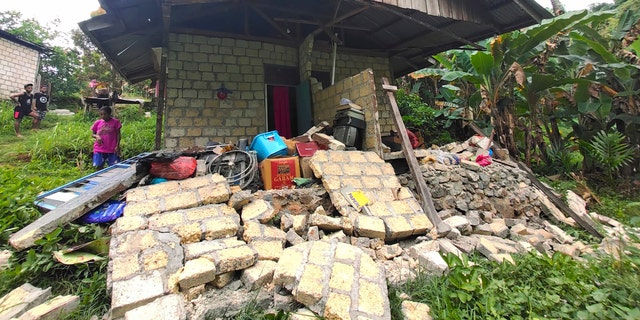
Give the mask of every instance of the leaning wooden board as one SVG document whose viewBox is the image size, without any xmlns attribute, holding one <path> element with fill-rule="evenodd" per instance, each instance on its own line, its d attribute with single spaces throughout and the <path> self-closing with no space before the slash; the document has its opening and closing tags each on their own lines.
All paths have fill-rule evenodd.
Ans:
<svg viewBox="0 0 640 320">
<path fill-rule="evenodd" d="M 402 119 L 394 94 L 397 89 L 395 86 L 391 86 L 387 78 L 383 77 L 383 88 L 387 93 L 392 109 L 394 122 L 399 133 L 402 139 L 402 145 L 406 160 L 409 165 L 413 180 L 416 184 L 416 188 L 421 199 L 423 211 L 424 211 L 431 222 L 439 233 L 447 233 L 450 229 L 450 227 L 442 221 L 435 208 L 430 191 L 426 184 L 419 164 L 406 132 L 406 128 Z"/>
</svg>

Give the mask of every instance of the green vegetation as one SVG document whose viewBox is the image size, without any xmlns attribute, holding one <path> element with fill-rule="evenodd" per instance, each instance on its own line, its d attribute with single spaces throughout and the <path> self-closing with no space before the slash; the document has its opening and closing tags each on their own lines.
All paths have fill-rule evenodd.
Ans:
<svg viewBox="0 0 640 320">
<path fill-rule="evenodd" d="M 396 96 L 406 125 L 420 132 L 428 144 L 441 145 L 469 134 L 463 126 L 472 122 L 508 150 L 511 156 L 528 164 L 540 174 L 559 174 L 562 178 L 546 181 L 558 190 L 582 190 L 593 197 L 587 209 L 616 219 L 631 226 L 640 226 L 640 178 L 637 171 L 639 163 L 640 68 L 637 64 L 640 47 L 637 28 L 640 0 L 627 0 L 598 8 L 614 10 L 570 13 L 525 30 L 514 31 L 483 42 L 487 51 L 453 50 L 434 56 L 435 67 L 417 72 L 424 78 L 406 81 Z M 490 262 L 480 257 L 445 257 L 451 271 L 445 277 L 429 277 L 423 274 L 404 285 L 390 288 L 393 319 L 402 319 L 399 309 L 401 293 L 408 294 L 412 300 L 429 304 L 435 319 L 640 319 L 640 255 L 637 238 L 631 238 L 631 245 L 620 244 L 620 257 L 593 256 L 581 261 L 559 254 L 549 256 L 530 254 L 515 257 L 515 264 Z M 0 249 L 9 249 L 8 236 L 41 216 L 32 203 L 37 194 L 93 172 L 90 164 L 91 144 L 89 128 L 98 115 L 93 110 L 67 119 L 49 113 L 38 132 L 29 131 L 30 118 L 22 122 L 25 139 L 15 137 L 10 103 L 0 103 L 0 180 L 3 190 L 0 195 Z M 110 303 L 106 290 L 107 261 L 68 266 L 55 262 L 52 252 L 101 238 L 108 233 L 107 225 L 81 225 L 72 223 L 59 228 L 37 242 L 37 246 L 14 254 L 7 269 L 0 270 L 0 296 L 26 282 L 39 287 L 52 287 L 53 295 L 73 294 L 81 296 L 80 307 L 71 319 L 83 319 L 104 315 Z M 72 49 L 56 47 L 43 61 L 41 73 L 45 82 L 51 82 L 56 91 L 52 107 L 67 107 L 92 92 L 85 83 L 93 79 L 108 82 L 121 93 L 139 96 L 147 95 L 148 83 L 130 86 L 113 71 L 107 61 L 79 30 L 74 30 Z M 155 118 L 145 118 L 137 107 L 119 108 L 115 114 L 123 123 L 122 158 L 128 158 L 153 149 Z M 17 13 L 0 13 L 0 28 L 36 43 L 43 44 L 57 36 L 34 20 L 21 20 Z M 251 303 L 242 312 L 239 319 L 287 319 L 287 313 L 268 314 Z M 584 231 L 567 228 L 569 234 L 590 245 L 597 241 Z"/>
<path fill-rule="evenodd" d="M 50 113 L 42 122 L 41 130 L 36 132 L 30 131 L 30 120 L 25 119 L 22 124 L 25 138 L 18 140 L 13 130 L 12 105 L 3 101 L 0 105 L 0 139 L 3 143 L 0 159 L 0 184 L 4 187 L 0 197 L 0 249 L 11 249 L 7 243 L 9 235 L 37 219 L 40 215 L 33 203 L 37 194 L 54 188 L 93 172 L 91 164 L 92 141 L 89 128 L 98 117 L 95 111 L 86 114 L 80 113 L 70 118 L 57 116 Z M 80 307 L 71 319 L 89 319 L 92 315 L 104 315 L 111 304 L 106 289 L 107 259 L 94 263 L 66 266 L 54 260 L 52 252 L 96 240 L 106 235 L 108 226 L 70 224 L 59 228 L 37 242 L 34 248 L 14 253 L 9 268 L 0 271 L 0 296 L 27 282 L 40 288 L 52 287 L 52 293 L 56 295 L 74 294 L 81 297 Z M 153 149 L 155 118 L 144 118 L 137 107 L 117 108 L 115 116 L 123 115 L 122 150 L 123 159 Z"/>
<path fill-rule="evenodd" d="M 401 286 L 390 288 L 390 295 L 394 319 L 402 319 L 399 306 L 401 302 L 399 295 L 405 292 L 414 301 L 425 303 L 431 307 L 431 315 L 437 319 L 640 319 L 640 277 L 638 273 L 640 266 L 639 251 L 637 247 L 625 246 L 626 251 L 619 260 L 609 256 L 591 259 L 581 262 L 563 254 L 555 253 L 552 257 L 532 253 L 515 257 L 515 264 L 506 261 L 502 263 L 489 262 L 485 258 L 472 257 L 473 263 L 469 262 L 466 257 L 460 258 L 451 254 L 444 257 L 451 270 L 445 277 L 430 277 L 423 274 Z"/>
</svg>

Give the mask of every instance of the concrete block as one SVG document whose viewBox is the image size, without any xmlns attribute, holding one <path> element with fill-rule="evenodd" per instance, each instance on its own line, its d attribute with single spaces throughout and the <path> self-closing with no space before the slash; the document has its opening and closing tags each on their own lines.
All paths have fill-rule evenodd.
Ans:
<svg viewBox="0 0 640 320">
<path fill-rule="evenodd" d="M 0 299 L 0 320 L 7 320 L 18 317 L 30 309 L 46 301 L 51 296 L 51 288 L 43 289 L 38 288 L 28 283 L 26 283 L 12 290 Z"/>
<path fill-rule="evenodd" d="M 243 207 L 241 215 L 242 221 L 246 223 L 251 220 L 257 220 L 264 224 L 271 220 L 275 216 L 276 212 L 272 205 L 268 202 L 262 199 L 257 199 L 246 205 Z"/>
<path fill-rule="evenodd" d="M 383 220 L 379 218 L 375 217 L 362 215 L 358 215 L 355 221 L 354 226 L 354 231 L 358 236 L 363 237 L 376 238 L 381 239 L 385 239 L 386 233 L 386 229 Z"/>
<path fill-rule="evenodd" d="M 421 303 L 406 300 L 401 303 L 401 310 L 404 320 L 430 320 L 434 319 L 430 316 L 430 308 L 428 305 Z"/>
<path fill-rule="evenodd" d="M 210 259 L 205 257 L 187 261 L 181 273 L 179 274 L 178 281 L 181 290 L 185 290 L 194 287 L 211 282 L 215 279 L 217 273 L 215 263 Z"/>
<path fill-rule="evenodd" d="M 428 251 L 424 252 L 420 252 L 418 255 L 418 261 L 420 266 L 425 269 L 428 273 L 440 276 L 444 275 L 449 271 L 448 266 L 438 251 Z"/>
<path fill-rule="evenodd" d="M 282 255 L 284 249 L 283 246 L 284 243 L 278 240 L 254 240 L 248 245 L 255 250 L 257 253 L 258 260 L 267 260 L 278 261 Z"/>
<path fill-rule="evenodd" d="M 41 304 L 30 309 L 21 315 L 18 319 L 22 320 L 33 319 L 43 320 L 52 319 L 63 319 L 77 308 L 80 302 L 79 297 L 74 295 L 66 295 L 64 296 L 57 296 Z"/>
<path fill-rule="evenodd" d="M 387 240 L 396 239 L 400 239 L 408 237 L 413 235 L 414 229 L 405 216 L 398 215 L 394 216 L 381 217 L 384 222 L 385 226 L 386 234 L 384 239 Z"/>
<path fill-rule="evenodd" d="M 242 271 L 241 281 L 247 289 L 251 290 L 255 290 L 269 283 L 273 280 L 273 276 L 277 263 L 273 261 L 266 260 L 258 261 L 258 262 L 252 266 Z"/>
<path fill-rule="evenodd" d="M 148 304 L 126 312 L 124 316 L 124 320 L 152 319 L 157 320 L 186 320 L 187 315 L 184 298 L 178 294 L 173 294 L 161 297 Z"/>
<path fill-rule="evenodd" d="M 117 281 L 112 284 L 111 305 L 111 313 L 113 318 L 118 318 L 123 316 L 127 311 L 132 310 L 140 306 L 144 305 L 165 294 L 164 283 L 163 281 L 164 277 L 160 272 L 155 271 L 149 274 L 137 276 L 127 280 Z"/>
</svg>

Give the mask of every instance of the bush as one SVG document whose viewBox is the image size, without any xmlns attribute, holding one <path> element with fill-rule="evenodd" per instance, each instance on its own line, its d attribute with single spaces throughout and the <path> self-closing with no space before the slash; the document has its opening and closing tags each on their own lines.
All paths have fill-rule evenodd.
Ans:
<svg viewBox="0 0 640 320">
<path fill-rule="evenodd" d="M 419 131 L 427 145 L 434 144 L 441 145 L 454 141 L 450 133 L 446 130 L 443 122 L 439 119 L 435 117 L 436 111 L 423 102 L 419 95 L 415 94 L 408 94 L 402 90 L 396 91 L 396 98 L 401 115 L 405 125 L 409 129 Z"/>
</svg>

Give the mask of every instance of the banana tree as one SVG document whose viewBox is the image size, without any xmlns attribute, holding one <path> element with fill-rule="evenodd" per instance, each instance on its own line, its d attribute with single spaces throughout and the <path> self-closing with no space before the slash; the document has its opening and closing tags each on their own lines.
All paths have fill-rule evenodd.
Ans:
<svg viewBox="0 0 640 320">
<path fill-rule="evenodd" d="M 615 29 L 605 37 L 595 31 L 597 25 L 606 22 L 604 15 L 594 17 L 590 26 L 584 25 L 579 25 L 569 33 L 568 41 L 572 42 L 557 58 L 570 62 L 576 69 L 583 70 L 582 77 L 592 82 L 578 85 L 575 91 L 575 104 L 578 114 L 572 125 L 574 135 L 582 141 L 587 143 L 591 142 L 596 134 L 602 130 L 614 129 L 627 137 L 627 142 L 632 146 L 637 149 L 640 144 L 640 133 L 638 129 L 640 125 L 640 66 L 624 61 L 625 54 L 616 54 L 616 52 L 624 52 L 625 48 L 619 46 L 620 41 L 637 21 L 640 15 L 637 11 L 626 11 L 617 18 L 618 23 Z M 588 171 L 593 170 L 590 152 L 588 148 L 582 148 L 585 159 L 583 170 Z M 636 154 L 634 164 L 638 165 L 640 155 Z M 633 166 L 628 166 L 625 170 L 630 173 Z"/>
</svg>

